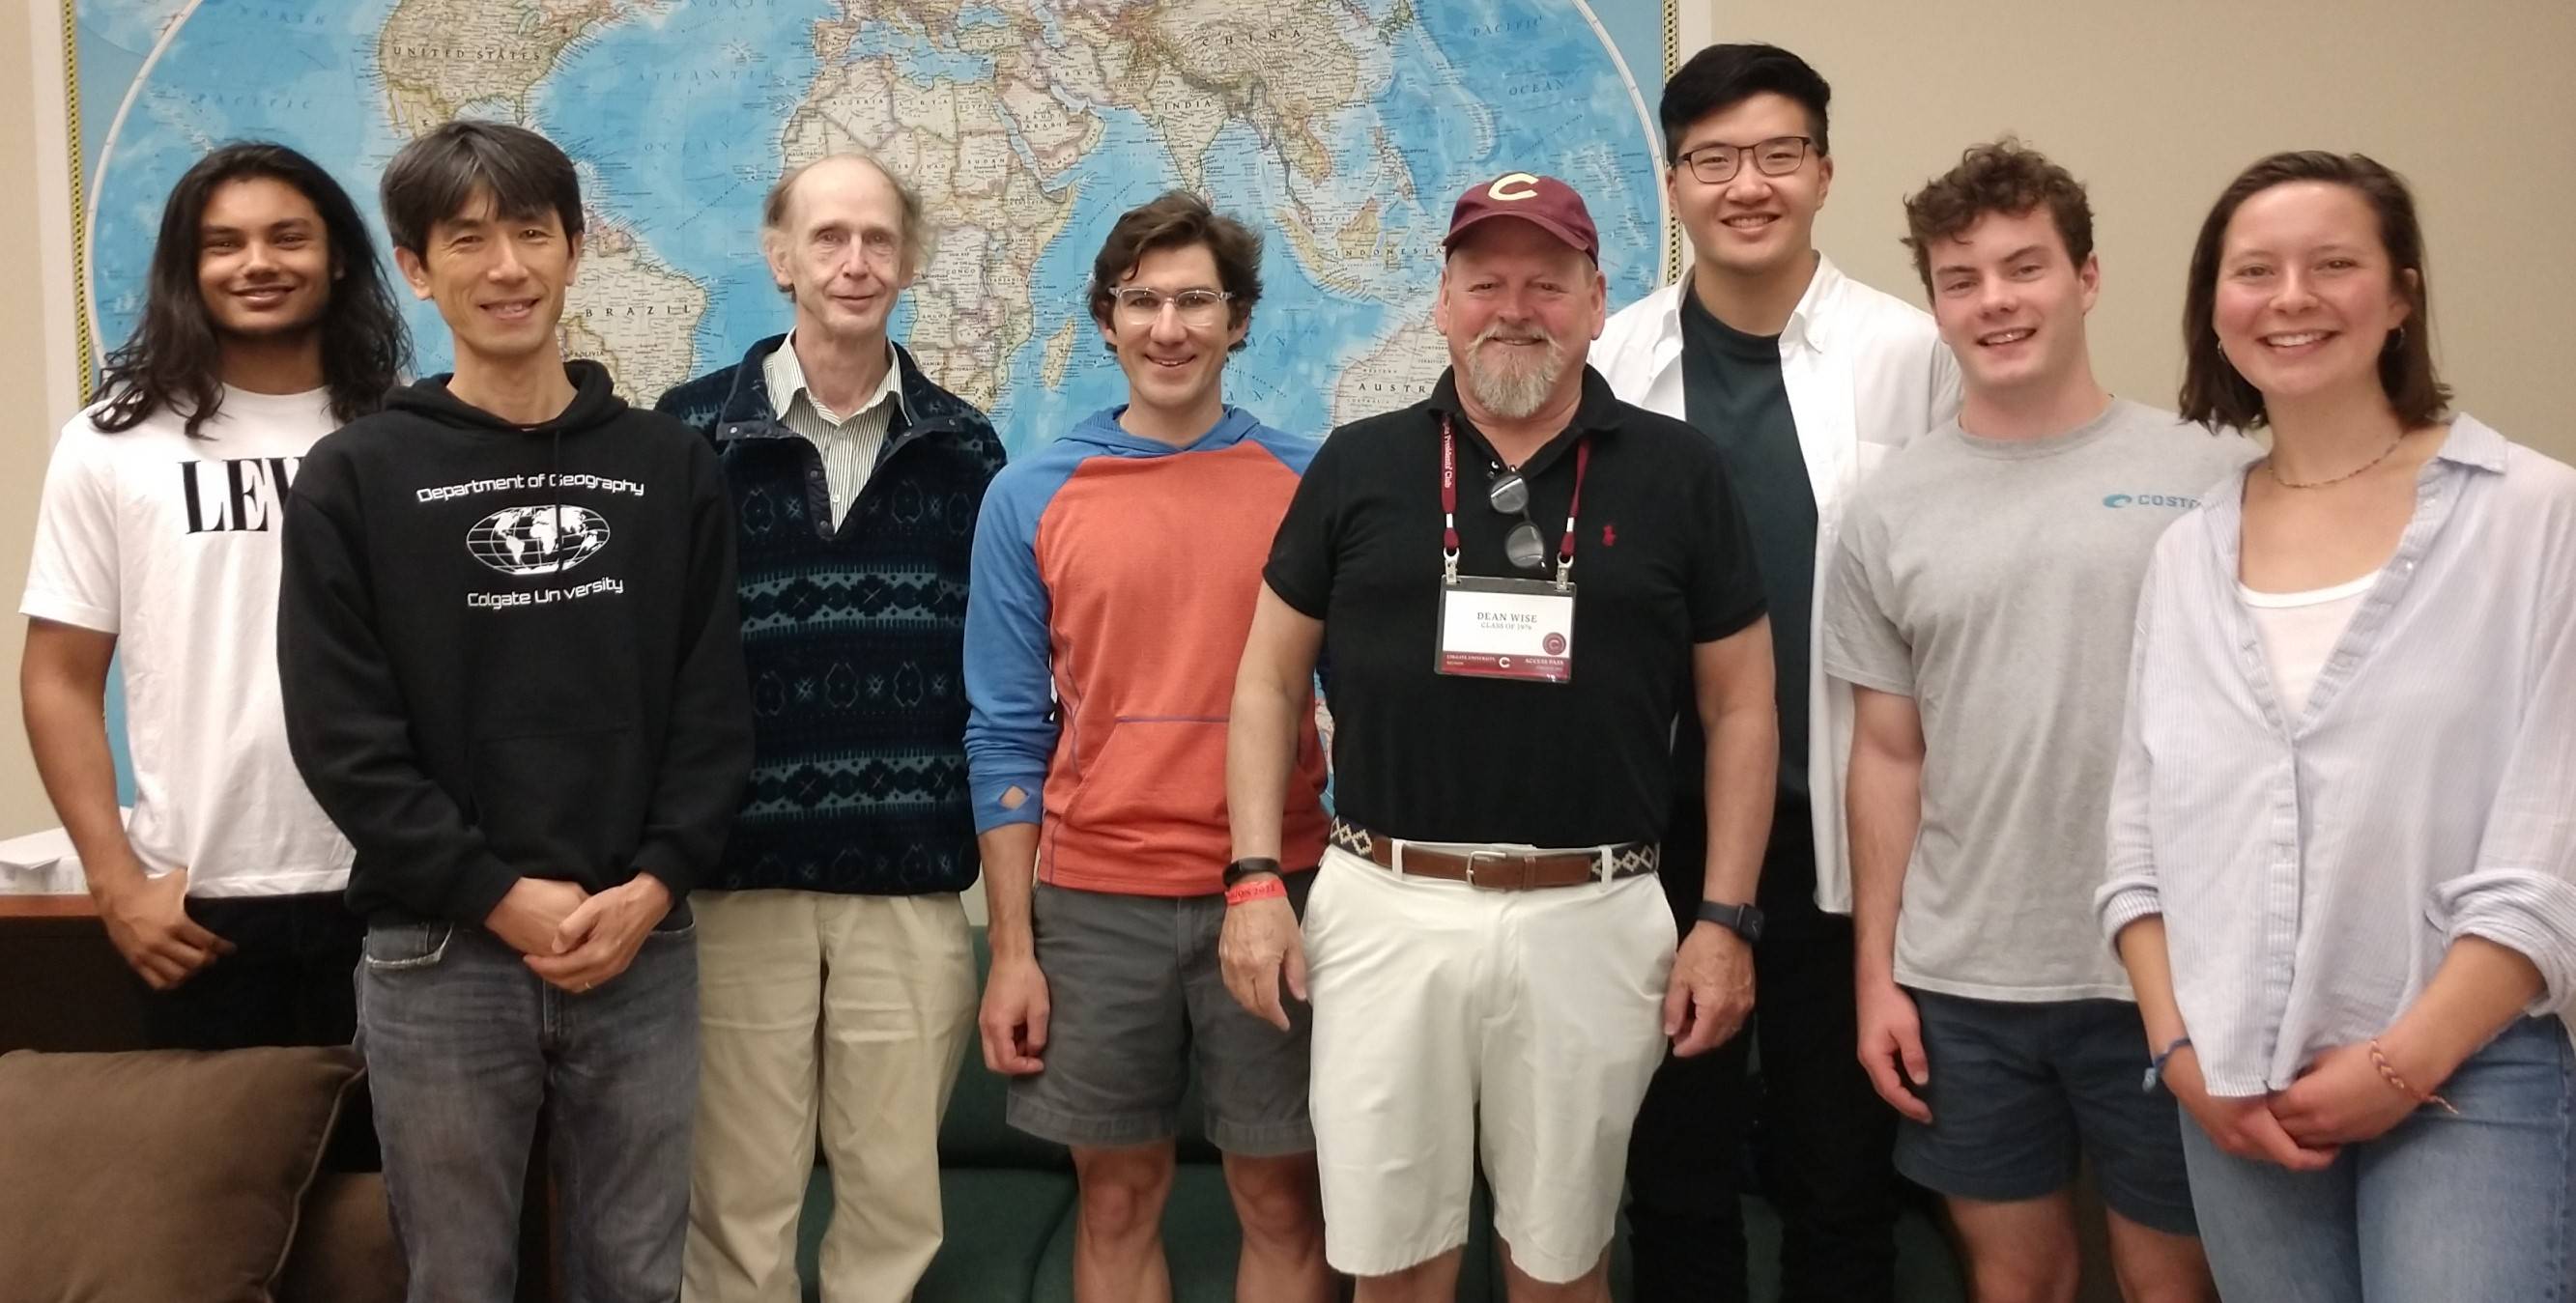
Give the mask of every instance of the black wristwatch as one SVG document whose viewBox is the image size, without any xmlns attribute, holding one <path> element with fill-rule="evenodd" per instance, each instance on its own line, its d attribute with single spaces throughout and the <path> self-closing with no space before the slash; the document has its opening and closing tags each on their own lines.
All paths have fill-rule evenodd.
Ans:
<svg viewBox="0 0 2576 1303">
<path fill-rule="evenodd" d="M 1764 924 L 1764 913 L 1756 906 L 1749 904 L 1731 905 L 1703 900 L 1697 908 L 1697 920 L 1716 924 L 1736 934 L 1749 944 L 1760 941 Z"/>
<path fill-rule="evenodd" d="M 1284 877 L 1281 865 L 1277 860 L 1269 858 L 1247 858 L 1234 861 L 1223 870 L 1222 880 L 1224 888 L 1231 889 L 1247 876 L 1264 873 Z"/>
</svg>

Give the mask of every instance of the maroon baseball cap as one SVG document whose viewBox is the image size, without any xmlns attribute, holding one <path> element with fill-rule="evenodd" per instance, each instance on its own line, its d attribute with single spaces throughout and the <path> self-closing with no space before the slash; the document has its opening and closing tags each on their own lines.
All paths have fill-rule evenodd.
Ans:
<svg viewBox="0 0 2576 1303">
<path fill-rule="evenodd" d="M 1597 262 L 1599 246 L 1596 228 L 1580 195 L 1568 184 L 1555 178 L 1514 171 L 1470 187 L 1455 203 L 1450 225 L 1441 245 L 1445 251 L 1452 248 L 1469 227 L 1492 218 L 1511 217 L 1529 221 Z"/>
</svg>

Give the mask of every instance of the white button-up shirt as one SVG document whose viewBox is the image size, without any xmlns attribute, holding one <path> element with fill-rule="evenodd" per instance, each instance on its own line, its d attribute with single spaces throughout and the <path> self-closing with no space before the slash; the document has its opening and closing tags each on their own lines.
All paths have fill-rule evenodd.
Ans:
<svg viewBox="0 0 2576 1303">
<path fill-rule="evenodd" d="M 763 361 L 763 376 L 775 419 L 814 444 L 820 454 L 831 504 L 832 522 L 836 529 L 872 474 L 893 417 L 901 408 L 900 364 L 889 341 L 885 375 L 855 413 L 841 417 L 814 399 L 795 351 L 796 340 L 792 333 Z"/>
<path fill-rule="evenodd" d="M 1814 275 L 1779 338 L 1783 378 L 1817 508 L 1818 532 L 1810 626 L 1820 623 L 1832 572 L 1840 503 L 1890 452 L 1955 417 L 1961 403 L 1958 365 L 1926 311 L 1845 276 L 1821 254 Z M 1776 667 L 1781 675 L 1804 673 L 1809 695 L 1808 789 L 1812 803 L 1819 907 L 1840 914 L 1852 909 L 1841 783 L 1849 758 L 1854 720 L 1851 687 L 1824 674 L 1821 655 L 1812 654 L 1806 667 Z M 1685 418 L 1680 307 L 1688 276 L 1614 314 L 1591 349 L 1590 360 L 1626 402 L 1678 419 Z"/>
<path fill-rule="evenodd" d="M 2241 1097 L 2285 1088 L 2322 1051 L 2378 1035 L 2415 999 L 2458 938 L 2480 936 L 2530 957 L 2546 983 L 2533 1014 L 2576 1012 L 2576 472 L 2462 415 L 2418 478 L 2415 509 L 2394 554 L 2352 616 L 2301 709 L 2282 698 L 2239 588 L 2241 480 L 2220 484 L 2161 538 L 2141 599 L 2124 736 L 2109 818 L 2110 879 L 2096 899 L 2106 936 L 2150 914 L 2165 917 L 2176 998 L 2211 1093 Z"/>
</svg>

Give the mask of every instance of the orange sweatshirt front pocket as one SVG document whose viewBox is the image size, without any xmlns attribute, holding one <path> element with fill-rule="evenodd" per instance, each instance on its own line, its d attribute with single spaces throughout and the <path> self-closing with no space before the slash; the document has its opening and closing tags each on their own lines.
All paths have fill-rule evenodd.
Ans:
<svg viewBox="0 0 2576 1303">
<path fill-rule="evenodd" d="M 1222 716 L 1120 716 L 1085 772 L 1056 832 L 1048 838 L 1053 880 L 1076 886 L 1085 881 L 1157 882 L 1171 895 L 1217 888 L 1230 845 L 1225 798 L 1226 718 Z"/>
</svg>

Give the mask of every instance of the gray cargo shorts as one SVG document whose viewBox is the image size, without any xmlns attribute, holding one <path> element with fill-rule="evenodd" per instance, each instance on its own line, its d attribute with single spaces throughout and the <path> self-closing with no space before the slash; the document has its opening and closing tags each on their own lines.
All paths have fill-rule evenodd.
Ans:
<svg viewBox="0 0 2576 1303">
<path fill-rule="evenodd" d="M 1284 1033 L 1242 1008 L 1223 985 L 1217 946 L 1226 907 L 1222 895 L 1181 898 L 1116 895 L 1039 884 L 1033 889 L 1032 918 L 1036 958 L 1049 987 L 1050 1016 L 1041 1072 L 1009 1082 L 1005 1117 L 1016 1129 L 1070 1146 L 1121 1147 L 1173 1138 L 1194 1074 L 1208 1141 L 1226 1153 L 1262 1158 L 1311 1151 L 1315 1144 L 1308 1113 L 1311 1009 L 1282 990 L 1292 1027 Z M 1286 874 L 1291 903 L 1301 917 L 1314 872 Z"/>
</svg>

